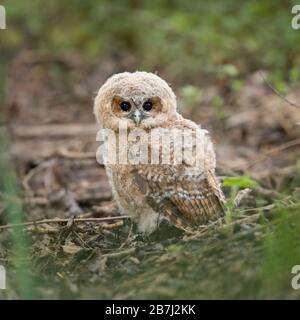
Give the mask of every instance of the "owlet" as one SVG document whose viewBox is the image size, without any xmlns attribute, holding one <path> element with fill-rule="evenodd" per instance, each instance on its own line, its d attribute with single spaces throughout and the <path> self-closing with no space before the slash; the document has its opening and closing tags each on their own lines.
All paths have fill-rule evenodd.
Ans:
<svg viewBox="0 0 300 320">
<path fill-rule="evenodd" d="M 107 130 L 116 137 L 111 140 L 116 144 L 110 145 L 103 154 L 105 167 L 113 192 L 114 197 L 122 213 L 131 216 L 136 223 L 140 232 L 150 234 L 155 230 L 163 219 L 179 228 L 188 229 L 201 224 L 205 224 L 224 215 L 223 205 L 225 198 L 215 175 L 216 162 L 214 148 L 207 131 L 195 123 L 184 118 L 177 111 L 176 96 L 168 84 L 157 75 L 145 72 L 123 73 L 113 75 L 107 80 L 100 89 L 95 100 L 94 111 L 96 117 L 101 126 L 101 130 Z"/>
</svg>

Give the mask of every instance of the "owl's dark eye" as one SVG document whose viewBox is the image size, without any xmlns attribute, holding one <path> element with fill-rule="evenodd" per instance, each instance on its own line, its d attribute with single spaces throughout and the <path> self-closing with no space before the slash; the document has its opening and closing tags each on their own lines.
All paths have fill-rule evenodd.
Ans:
<svg viewBox="0 0 300 320">
<path fill-rule="evenodd" d="M 153 107 L 153 106 L 152 102 L 148 101 L 143 104 L 143 109 L 146 111 L 150 111 Z"/>
<path fill-rule="evenodd" d="M 120 107 L 122 110 L 122 111 L 126 112 L 130 110 L 131 108 L 131 104 L 129 102 L 123 101 L 122 103 L 121 101 Z"/>
</svg>

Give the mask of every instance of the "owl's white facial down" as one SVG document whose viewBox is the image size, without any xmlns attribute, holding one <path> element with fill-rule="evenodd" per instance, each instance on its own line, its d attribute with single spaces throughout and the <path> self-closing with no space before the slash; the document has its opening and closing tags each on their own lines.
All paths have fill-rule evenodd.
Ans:
<svg viewBox="0 0 300 320">
<path fill-rule="evenodd" d="M 173 121 L 177 117 L 176 106 L 176 97 L 172 90 L 166 82 L 159 77 L 151 73 L 143 72 L 139 72 L 131 73 L 126 72 L 117 74 L 108 79 L 100 89 L 95 100 L 94 112 L 97 119 L 103 128 L 108 128 L 117 131 L 121 125 L 125 125 L 130 129 L 138 128 L 145 129 L 155 128 L 164 124 L 169 121 Z"/>
</svg>

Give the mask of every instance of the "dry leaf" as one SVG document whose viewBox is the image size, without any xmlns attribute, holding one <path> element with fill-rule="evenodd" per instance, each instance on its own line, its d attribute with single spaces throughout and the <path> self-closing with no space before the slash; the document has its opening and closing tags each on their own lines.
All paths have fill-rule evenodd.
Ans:
<svg viewBox="0 0 300 320">
<path fill-rule="evenodd" d="M 82 248 L 78 246 L 71 242 L 70 242 L 67 244 L 62 246 L 64 252 L 70 254 L 74 255 L 75 254 L 82 250 Z"/>
</svg>

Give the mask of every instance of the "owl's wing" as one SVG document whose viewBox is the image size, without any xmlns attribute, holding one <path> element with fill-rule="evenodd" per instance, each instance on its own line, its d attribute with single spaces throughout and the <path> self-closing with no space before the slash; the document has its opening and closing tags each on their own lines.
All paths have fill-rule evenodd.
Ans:
<svg viewBox="0 0 300 320">
<path fill-rule="evenodd" d="M 135 183 L 145 195 L 147 203 L 156 211 L 161 213 L 165 218 L 178 227 L 186 228 L 201 224 L 204 224 L 211 220 L 214 220 L 224 215 L 222 204 L 224 197 L 217 181 L 213 173 L 208 172 L 192 176 L 180 176 L 181 172 L 176 172 L 176 168 L 172 167 L 165 167 L 162 175 L 152 175 L 145 170 L 133 170 Z"/>
</svg>

